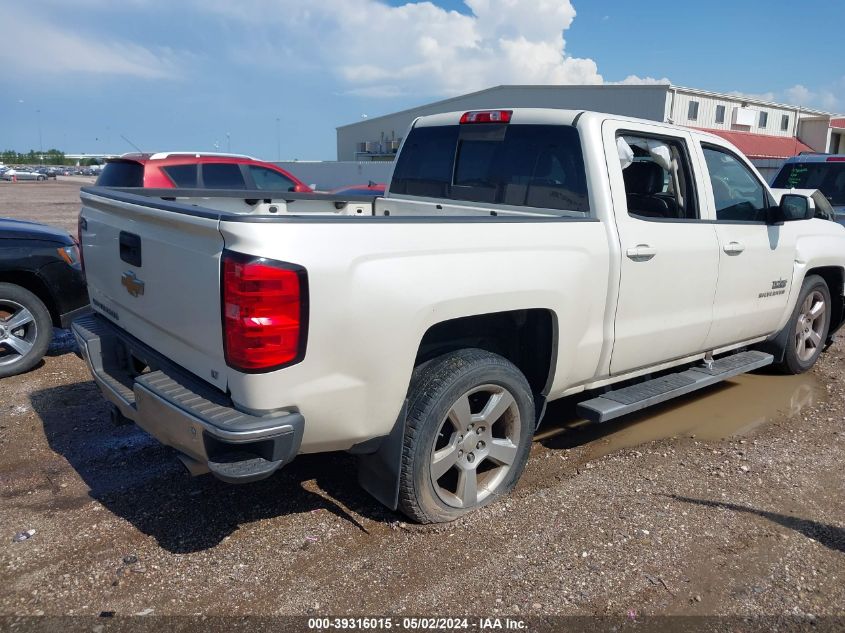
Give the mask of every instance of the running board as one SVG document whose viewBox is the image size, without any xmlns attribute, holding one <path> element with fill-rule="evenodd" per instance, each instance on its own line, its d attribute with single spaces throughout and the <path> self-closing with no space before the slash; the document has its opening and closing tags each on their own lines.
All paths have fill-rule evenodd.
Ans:
<svg viewBox="0 0 845 633">
<path fill-rule="evenodd" d="M 773 363 L 773 355 L 758 351 L 746 351 L 717 359 L 709 364 L 703 364 L 677 373 L 664 376 L 615 390 L 609 391 L 596 398 L 579 403 L 577 407 L 578 414 L 592 422 L 605 422 L 649 407 L 712 385 L 728 378 L 754 370 Z"/>
</svg>

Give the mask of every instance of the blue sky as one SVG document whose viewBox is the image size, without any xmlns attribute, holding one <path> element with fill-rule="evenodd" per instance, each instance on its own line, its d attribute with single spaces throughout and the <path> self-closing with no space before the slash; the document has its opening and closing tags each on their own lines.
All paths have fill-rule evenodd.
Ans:
<svg viewBox="0 0 845 633">
<path fill-rule="evenodd" d="M 845 111 L 845 56 L 842 52 L 845 1 L 753 2 L 712 0 L 708 3 L 659 0 L 611 0 L 437 0 L 434 4 L 370 0 L 121 0 L 44 0 L 21 2 L 0 1 L 0 149 L 38 149 L 40 128 L 42 145 L 72 152 L 131 152 L 122 134 L 145 150 L 194 149 L 246 152 L 267 159 L 334 159 L 335 126 L 501 83 L 591 83 L 669 79 L 676 84 L 726 92 L 736 91 L 839 112 Z"/>
</svg>

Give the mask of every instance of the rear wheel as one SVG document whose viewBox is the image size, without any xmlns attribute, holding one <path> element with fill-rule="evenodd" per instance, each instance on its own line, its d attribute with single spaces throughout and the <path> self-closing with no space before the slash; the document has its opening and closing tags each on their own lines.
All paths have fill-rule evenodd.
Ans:
<svg viewBox="0 0 845 633">
<path fill-rule="evenodd" d="M 46 352 L 52 337 L 52 322 L 49 312 L 44 304 L 36 295 L 17 285 L 6 283 L 0 283 L 0 379 L 27 371 L 36 365 Z"/>
<path fill-rule="evenodd" d="M 788 334 L 783 359 L 776 367 L 785 373 L 798 374 L 809 370 L 816 362 L 826 342 L 830 324 L 831 301 L 829 289 L 823 278 L 812 274 L 804 280 L 799 297 L 792 315 L 786 326 Z"/>
<path fill-rule="evenodd" d="M 533 399 L 530 387 L 519 369 L 501 356 L 477 349 L 464 349 L 438 357 L 416 368 L 408 394 L 409 401 L 400 477 L 400 508 L 411 518 L 422 523 L 451 521 L 508 493 L 515 485 L 522 473 L 529 454 L 535 419 Z"/>
</svg>

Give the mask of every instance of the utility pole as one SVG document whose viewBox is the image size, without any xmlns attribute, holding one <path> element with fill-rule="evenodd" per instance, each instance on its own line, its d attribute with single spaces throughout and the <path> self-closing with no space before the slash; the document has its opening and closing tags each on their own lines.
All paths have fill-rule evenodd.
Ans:
<svg viewBox="0 0 845 633">
<path fill-rule="evenodd" d="M 277 144 L 277 162 L 281 162 L 281 147 L 280 124 L 280 117 L 276 117 L 276 122 Z"/>
<path fill-rule="evenodd" d="M 43 164 L 43 152 L 42 133 L 40 115 L 40 109 L 36 109 L 37 121 L 38 134 L 39 148 L 39 152 L 40 160 Z"/>
</svg>

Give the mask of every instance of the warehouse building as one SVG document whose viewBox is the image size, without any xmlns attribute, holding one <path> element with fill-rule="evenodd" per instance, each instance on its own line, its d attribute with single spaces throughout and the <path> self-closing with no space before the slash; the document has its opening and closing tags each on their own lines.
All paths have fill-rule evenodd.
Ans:
<svg viewBox="0 0 845 633">
<path fill-rule="evenodd" d="M 818 110 L 770 102 L 742 95 L 718 93 L 666 84 L 651 85 L 523 85 L 499 86 L 387 115 L 364 120 L 337 128 L 337 157 L 339 161 L 392 161 L 409 126 L 419 116 L 454 111 L 503 107 L 539 107 L 593 110 L 678 124 L 706 130 L 724 137 L 745 153 L 767 178 L 772 175 L 786 158 L 805 152 L 845 152 L 845 119 Z"/>
</svg>

